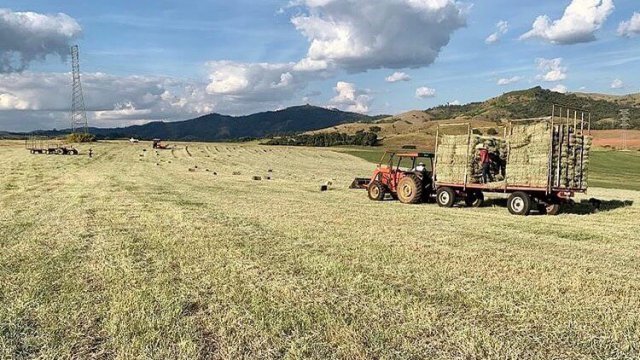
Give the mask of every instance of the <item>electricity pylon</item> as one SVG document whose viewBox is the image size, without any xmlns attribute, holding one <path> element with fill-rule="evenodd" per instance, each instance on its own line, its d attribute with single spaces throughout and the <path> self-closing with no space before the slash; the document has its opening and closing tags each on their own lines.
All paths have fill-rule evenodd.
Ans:
<svg viewBox="0 0 640 360">
<path fill-rule="evenodd" d="M 628 151 L 627 136 L 627 131 L 630 127 L 630 110 L 628 109 L 623 109 L 621 110 L 620 111 L 620 127 L 622 130 L 622 149 L 626 151 L 627 149 Z"/>
<path fill-rule="evenodd" d="M 80 77 L 79 56 L 79 50 L 77 45 L 73 45 L 71 48 L 73 84 L 72 91 L 72 109 L 71 120 L 72 130 L 74 133 L 78 131 L 84 131 L 84 133 L 88 133 L 88 124 Z"/>
</svg>

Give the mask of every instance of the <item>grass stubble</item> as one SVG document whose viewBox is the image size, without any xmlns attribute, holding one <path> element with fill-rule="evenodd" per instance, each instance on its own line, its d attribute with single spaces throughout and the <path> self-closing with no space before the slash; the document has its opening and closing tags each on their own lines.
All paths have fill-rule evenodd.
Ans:
<svg viewBox="0 0 640 360">
<path fill-rule="evenodd" d="M 443 358 L 545 358 L 568 359 L 591 358 L 627 359 L 640 357 L 640 259 L 639 192 L 593 188 L 588 196 L 631 201 L 635 204 L 586 215 L 513 217 L 502 207 L 440 209 L 434 205 L 408 206 L 393 202 L 371 203 L 363 192 L 346 190 L 353 176 L 371 173 L 372 165 L 355 157 L 323 149 L 264 147 L 248 144 L 190 144 L 171 151 L 142 151 L 148 144 L 103 143 L 93 146 L 95 158 L 30 155 L 16 142 L 1 142 L 0 169 L 0 358 Z M 334 190 L 319 193 L 319 184 L 334 178 Z M 252 175 L 264 175 L 273 168 L 272 181 L 252 181 Z"/>
</svg>

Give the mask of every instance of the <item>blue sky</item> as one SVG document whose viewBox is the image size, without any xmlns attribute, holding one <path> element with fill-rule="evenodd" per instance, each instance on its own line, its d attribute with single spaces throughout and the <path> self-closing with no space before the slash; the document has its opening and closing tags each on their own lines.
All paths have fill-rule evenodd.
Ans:
<svg viewBox="0 0 640 360">
<path fill-rule="evenodd" d="M 5 17 L 23 18 L 19 14 L 29 12 L 51 17 L 61 12 L 69 16 L 55 21 L 74 22 L 81 28 L 76 31 L 51 34 L 51 42 L 79 43 L 90 120 L 97 126 L 118 126 L 155 120 L 179 120 L 210 112 L 241 114 L 307 103 L 375 114 L 421 109 L 454 101 L 462 103 L 487 99 L 507 91 L 539 85 L 561 91 L 621 94 L 639 92 L 640 32 L 631 18 L 640 8 L 638 0 L 555 0 L 522 2 L 493 0 L 457 3 L 445 0 L 300 0 L 293 4 L 288 0 L 236 1 L 117 1 L 102 2 L 5 0 L 0 7 L 5 9 Z M 22 69 L 6 68 L 0 74 L 0 129 L 14 130 L 65 127 L 70 87 L 65 81 L 70 66 L 67 59 L 60 59 L 61 46 L 44 53 L 41 48 L 25 48 L 0 35 L 0 54 L 35 53 Z M 530 36 L 521 37 L 531 31 L 538 16 L 549 16 L 549 24 Z M 303 59 L 322 61 L 322 69 L 299 69 Z M 28 31 L 8 30 L 29 38 L 33 23 L 24 23 Z M 407 81 L 388 82 L 384 79 L 396 72 Z M 485 40 L 497 30 L 499 41 L 490 44 Z M 573 3 L 574 11 L 563 20 L 566 8 Z M 39 99 L 55 90 L 57 99 Z M 496 26 L 501 20 L 507 23 L 500 32 Z M 619 24 L 629 21 L 623 32 Z M 553 20 L 563 22 L 554 27 Z"/>
</svg>

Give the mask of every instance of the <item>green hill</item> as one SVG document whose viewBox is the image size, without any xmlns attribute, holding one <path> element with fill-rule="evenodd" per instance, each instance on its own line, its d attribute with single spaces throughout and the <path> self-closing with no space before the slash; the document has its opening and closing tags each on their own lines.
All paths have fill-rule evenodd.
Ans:
<svg viewBox="0 0 640 360">
<path fill-rule="evenodd" d="M 525 90 L 510 92 L 483 102 L 478 102 L 461 105 L 445 105 L 432 108 L 424 111 L 435 120 L 439 120 L 463 117 L 477 120 L 498 121 L 512 119 L 542 117 L 550 115 L 552 104 L 558 104 L 590 111 L 592 115 L 592 129 L 611 129 L 617 127 L 616 119 L 620 110 L 626 108 L 630 109 L 632 128 L 640 129 L 640 97 L 633 95 L 621 97 L 608 96 L 599 94 L 582 94 L 578 93 L 564 94 L 537 87 Z"/>
</svg>

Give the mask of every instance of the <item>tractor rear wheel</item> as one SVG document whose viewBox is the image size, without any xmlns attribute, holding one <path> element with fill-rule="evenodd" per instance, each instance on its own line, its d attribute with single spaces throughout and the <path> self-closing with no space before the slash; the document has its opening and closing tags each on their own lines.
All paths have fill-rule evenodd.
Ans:
<svg viewBox="0 0 640 360">
<path fill-rule="evenodd" d="M 385 188 L 378 180 L 371 182 L 368 186 L 367 190 L 369 199 L 376 201 L 382 201 L 384 198 L 386 192 Z"/>
<path fill-rule="evenodd" d="M 416 175 L 410 174 L 403 177 L 399 182 L 397 188 L 397 195 L 399 199 L 402 203 L 411 204 L 416 204 L 421 202 L 423 189 L 422 186 L 422 182 Z"/>
<path fill-rule="evenodd" d="M 468 207 L 472 207 L 476 208 L 482 206 L 482 205 L 484 201 L 484 196 L 482 192 L 480 191 L 475 191 L 477 192 L 472 192 L 468 193 L 465 199 L 465 203 Z"/>
<path fill-rule="evenodd" d="M 532 201 L 531 197 L 527 194 L 523 192 L 513 192 L 509 197 L 507 202 L 507 206 L 510 213 L 514 215 L 519 215 L 526 216 L 530 214 L 531 209 Z"/>
<path fill-rule="evenodd" d="M 448 187 L 442 187 L 444 188 L 439 188 L 436 193 L 436 200 L 439 206 L 442 207 L 451 207 L 454 205 L 456 196 L 455 192 L 452 188 Z"/>
</svg>

